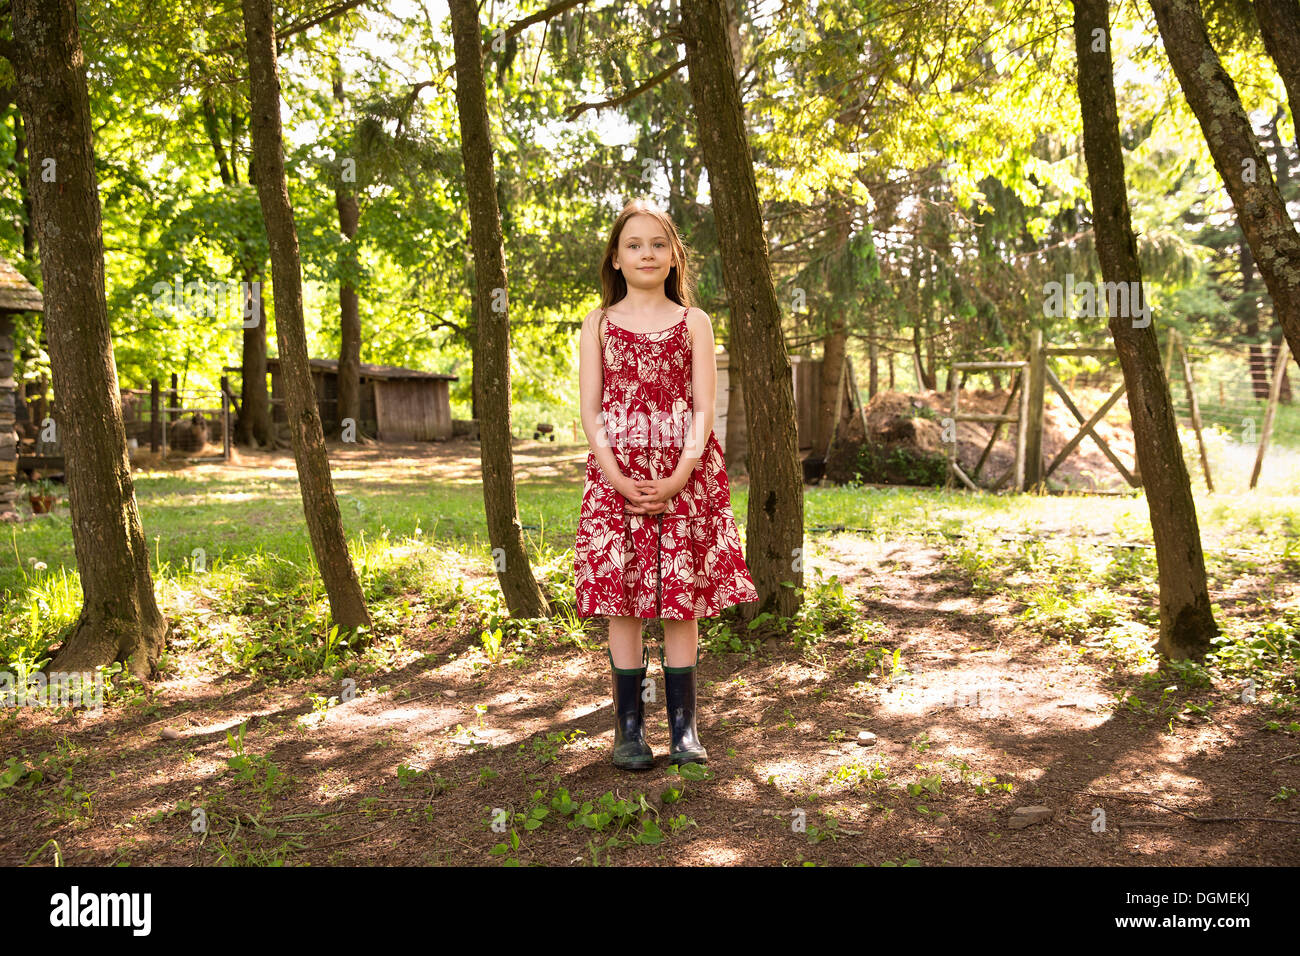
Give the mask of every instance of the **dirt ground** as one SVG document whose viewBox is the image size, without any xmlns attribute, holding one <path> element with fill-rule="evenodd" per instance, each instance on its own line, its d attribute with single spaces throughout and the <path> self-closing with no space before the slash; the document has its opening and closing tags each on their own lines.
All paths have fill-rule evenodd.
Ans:
<svg viewBox="0 0 1300 956">
<path fill-rule="evenodd" d="M 841 535 L 818 539 L 813 566 L 840 577 L 864 619 L 879 621 L 876 643 L 901 652 L 912 673 L 866 679 L 853 646 L 829 637 L 811 659 L 773 640 L 756 657 L 700 652 L 700 730 L 710 755 L 711 779 L 682 782 L 666 771 L 667 729 L 661 703 L 646 705 L 655 769 L 639 774 L 616 771 L 609 762 L 613 733 L 608 658 L 567 646 L 534 648 L 520 663 L 477 666 L 478 629 L 431 611 L 414 593 L 402 664 L 358 681 L 355 698 L 332 707 L 312 726 L 310 694 L 339 695 L 327 678 L 267 687 L 178 651 L 177 677 L 153 686 L 153 706 L 113 708 L 100 719 L 19 708 L 6 719 L 1 758 L 74 746 L 71 799 L 15 788 L 0 796 L 0 866 L 52 862 L 51 838 L 68 865 L 205 865 L 225 861 L 324 865 L 521 864 L 778 865 L 809 861 L 827 865 L 1295 865 L 1300 859 L 1300 806 L 1270 799 L 1285 787 L 1300 789 L 1300 748 L 1292 735 L 1264 731 L 1257 704 L 1230 703 L 1201 718 L 1169 722 L 1116 705 L 1121 689 L 1136 683 L 1098 659 L 1013 628 L 1014 607 L 975 594 L 934 548 Z M 608 834 L 567 827 L 555 809 L 534 830 L 518 826 L 519 847 L 504 855 L 491 850 L 509 838 L 488 825 L 495 811 L 527 813 L 537 790 L 547 802 L 563 787 L 575 801 L 643 794 L 665 840 L 600 849 Z M 339 472 L 380 460 L 445 480 L 477 478 L 476 445 L 460 443 L 338 450 Z M 265 756 L 287 778 L 265 805 L 232 773 L 227 736 L 245 722 L 245 753 Z M 522 440 L 515 449 L 521 477 L 577 474 L 586 452 Z M 293 472 L 291 457 L 245 454 L 229 469 Z M 1016 807 L 1047 806 L 1050 818 L 1019 830 L 1008 825 Z M 194 810 L 209 812 L 209 832 L 193 833 Z M 661 671 L 654 652 L 650 671 L 662 699 Z M 603 626 L 593 621 L 591 638 L 603 646 Z M 1262 596 L 1242 591 L 1233 600 L 1258 602 Z M 668 817 L 691 820 L 670 833 Z M 870 746 L 858 745 L 861 731 L 876 735 Z M 88 808 L 71 814 L 81 792 Z"/>
</svg>

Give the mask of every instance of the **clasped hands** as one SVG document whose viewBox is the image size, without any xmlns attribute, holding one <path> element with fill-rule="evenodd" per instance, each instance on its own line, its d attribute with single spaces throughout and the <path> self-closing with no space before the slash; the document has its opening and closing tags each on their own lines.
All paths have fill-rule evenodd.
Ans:
<svg viewBox="0 0 1300 956">
<path fill-rule="evenodd" d="M 684 483 L 671 477 L 655 480 L 629 479 L 623 487 L 618 489 L 626 500 L 628 513 L 642 515 L 656 515 L 666 511 L 672 498 L 681 491 Z"/>
</svg>

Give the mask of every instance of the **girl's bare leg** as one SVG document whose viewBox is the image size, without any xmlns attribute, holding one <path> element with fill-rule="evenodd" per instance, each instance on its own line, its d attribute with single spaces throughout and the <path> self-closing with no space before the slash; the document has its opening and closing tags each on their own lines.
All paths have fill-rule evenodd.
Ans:
<svg viewBox="0 0 1300 956">
<path fill-rule="evenodd" d="M 690 667 L 696 665 L 698 648 L 698 623 L 696 619 L 680 620 L 662 619 L 665 635 L 665 666 L 676 667 Z"/>
<path fill-rule="evenodd" d="M 614 667 L 621 669 L 631 669 L 640 668 L 643 660 L 642 619 L 632 616 L 612 616 L 608 618 L 609 645 Z"/>
</svg>

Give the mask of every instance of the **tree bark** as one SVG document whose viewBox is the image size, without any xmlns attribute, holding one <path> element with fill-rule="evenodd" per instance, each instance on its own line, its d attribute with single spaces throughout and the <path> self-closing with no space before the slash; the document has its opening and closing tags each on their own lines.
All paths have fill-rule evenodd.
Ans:
<svg viewBox="0 0 1300 956">
<path fill-rule="evenodd" d="M 84 599 L 80 617 L 50 665 L 51 672 L 83 672 L 118 661 L 129 662 L 130 672 L 143 679 L 151 676 L 170 629 L 154 598 L 148 551 L 135 500 L 106 306 L 101 213 L 94 163 L 89 103 L 74 0 L 14 0 L 12 5 L 13 51 L 19 103 L 26 117 L 28 155 L 43 159 L 30 165 L 29 180 L 34 233 L 39 244 L 45 300 L 44 319 L 65 458 L 73 541 Z"/>
<path fill-rule="evenodd" d="M 812 439 L 812 457 L 821 457 L 826 450 L 835 421 L 838 393 L 841 387 L 841 374 L 845 361 L 847 338 L 847 323 L 838 315 L 832 321 L 832 328 L 824 340 L 822 364 L 820 370 L 820 389 L 816 425 Z"/>
<path fill-rule="evenodd" d="M 1293 355 L 1299 355 L 1300 341 L 1300 236 L 1289 216 L 1271 172 L 1269 161 L 1252 129 L 1234 85 L 1209 40 L 1198 0 L 1150 0 L 1167 54 L 1185 96 L 1201 126 L 1216 167 L 1233 202 L 1241 228 L 1248 241 Z"/>
<path fill-rule="evenodd" d="M 1300 134 L 1300 125 L 1295 124 L 1296 111 L 1300 104 L 1300 3 L 1295 0 L 1255 0 L 1253 4 L 1266 50 L 1273 61 L 1283 81 L 1293 117 L 1293 125 Z"/>
<path fill-rule="evenodd" d="M 868 353 L 869 370 L 868 387 L 868 399 L 874 398 L 879 388 L 879 349 L 876 337 L 875 320 L 873 317 L 869 330 Z"/>
<path fill-rule="evenodd" d="M 244 315 L 257 319 L 251 327 L 245 322 L 242 332 L 241 351 L 241 392 L 237 419 L 234 428 L 234 442 L 251 447 L 274 447 L 275 440 L 272 428 L 270 396 L 267 384 L 267 322 L 261 285 L 264 274 L 251 264 L 245 263 L 240 271 L 243 284 Z"/>
<path fill-rule="evenodd" d="M 242 273 L 245 315 L 257 318 L 251 328 L 246 322 L 242 332 L 241 363 L 241 391 L 239 412 L 234 431 L 234 441 L 252 447 L 272 447 L 274 443 L 271 419 L 270 397 L 267 385 L 267 325 L 261 286 L 262 272 L 245 263 Z"/>
<path fill-rule="evenodd" d="M 353 243 L 359 227 L 359 204 L 355 192 L 346 186 L 340 170 L 335 189 L 340 231 L 347 243 L 341 255 L 339 292 L 340 306 L 340 350 L 338 370 L 338 395 L 336 413 L 338 427 L 342 429 L 346 420 L 351 419 L 359 431 L 361 410 L 360 393 L 360 367 L 361 325 L 358 294 L 355 284 L 357 257 Z M 341 105 L 346 102 L 340 69 L 336 62 L 333 84 L 334 99 Z"/>
<path fill-rule="evenodd" d="M 820 372 L 820 396 L 817 411 L 816 425 L 812 439 L 812 457 L 820 457 L 825 453 L 835 422 L 840 377 L 847 348 L 847 323 L 844 318 L 844 303 L 833 301 L 829 303 L 829 330 L 823 342 L 823 359 Z M 838 251 L 847 248 L 850 237 L 850 224 L 851 210 L 846 210 L 842 221 L 831 233 L 830 240 Z"/>
<path fill-rule="evenodd" d="M 734 333 L 728 333 L 728 395 L 725 466 L 729 478 L 749 478 L 748 462 L 749 449 L 747 419 L 744 398 L 742 359 L 741 352 L 734 347 Z"/>
<path fill-rule="evenodd" d="M 455 56 L 456 94 L 469 212 L 475 282 L 474 301 L 477 330 L 473 361 L 475 402 L 479 426 L 485 509 L 494 562 L 505 602 L 512 617 L 535 618 L 549 614 L 549 605 L 533 574 L 525 546 L 518 511 L 513 465 L 509 347 L 508 289 L 482 61 L 482 33 L 475 0 L 450 0 Z"/>
<path fill-rule="evenodd" d="M 741 365 L 747 418 L 764 424 L 764 440 L 749 447 L 750 485 L 745 556 L 760 600 L 739 606 L 746 620 L 766 611 L 782 616 L 792 615 L 800 604 L 799 593 L 782 582 L 803 586 L 803 484 L 797 446 L 795 410 L 791 374 L 770 267 L 767 245 L 729 36 L 728 8 L 723 0 L 682 0 L 680 24 L 685 46 L 698 140 L 708 175 L 730 313 L 731 345 L 744 353 Z"/>
<path fill-rule="evenodd" d="M 1108 320 L 1126 384 L 1138 460 L 1150 514 L 1158 568 L 1160 613 L 1159 649 L 1170 659 L 1203 658 L 1218 630 L 1214 622 L 1208 592 L 1196 510 L 1155 332 L 1148 312 L 1140 321 L 1141 310 L 1117 308 Z M 1074 15 L 1078 84 L 1097 253 L 1105 282 L 1126 284 L 1123 288 L 1141 291 L 1141 270 L 1128 206 L 1112 68 L 1107 0 L 1074 0 Z M 1144 302 L 1144 291 L 1136 294 Z"/>
<path fill-rule="evenodd" d="M 269 244 L 280 363 L 285 389 L 285 402 L 307 524 L 315 557 L 329 600 L 334 624 L 349 631 L 372 623 L 348 549 L 331 474 L 309 363 L 305 330 L 298 239 L 284 171 L 278 71 L 271 0 L 242 0 L 249 69 L 250 114 L 255 180 Z"/>
</svg>

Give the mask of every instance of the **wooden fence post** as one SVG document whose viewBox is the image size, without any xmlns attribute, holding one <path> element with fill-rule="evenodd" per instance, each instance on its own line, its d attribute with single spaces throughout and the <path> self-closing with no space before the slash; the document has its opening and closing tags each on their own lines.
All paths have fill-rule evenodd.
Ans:
<svg viewBox="0 0 1300 956">
<path fill-rule="evenodd" d="M 177 410 L 180 405 L 178 385 L 178 377 L 177 373 L 173 372 L 170 377 L 170 388 L 168 400 L 168 404 L 171 410 L 167 415 L 167 421 L 170 423 L 179 420 L 179 413 Z"/>
<path fill-rule="evenodd" d="M 161 403 L 161 398 L 159 382 L 156 377 L 151 379 L 150 399 L 151 403 L 150 432 L 150 447 L 151 453 L 157 454 L 160 449 L 162 430 L 162 424 L 160 419 Z"/>
<path fill-rule="evenodd" d="M 1025 490 L 1036 489 L 1043 481 L 1042 447 L 1044 408 L 1046 356 L 1044 351 L 1042 330 L 1037 328 L 1032 331 L 1029 357 L 1027 398 L 1029 416 L 1025 430 L 1026 439 L 1023 483 L 1019 486 Z"/>
<path fill-rule="evenodd" d="M 1206 447 L 1204 442 L 1198 401 L 1195 393 L 1190 360 L 1185 346 L 1180 338 L 1178 342 L 1178 348 L 1181 358 L 1186 390 L 1190 408 L 1191 419 L 1198 443 L 1200 456 L 1208 492 L 1214 492 Z"/>
<path fill-rule="evenodd" d="M 959 393 L 959 377 L 950 365 L 949 372 L 950 400 L 950 419 L 953 429 L 953 440 L 947 444 L 947 450 L 948 468 L 944 487 L 950 489 L 953 485 L 956 474 L 955 469 L 957 465 L 957 424 Z"/>
</svg>

